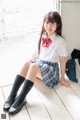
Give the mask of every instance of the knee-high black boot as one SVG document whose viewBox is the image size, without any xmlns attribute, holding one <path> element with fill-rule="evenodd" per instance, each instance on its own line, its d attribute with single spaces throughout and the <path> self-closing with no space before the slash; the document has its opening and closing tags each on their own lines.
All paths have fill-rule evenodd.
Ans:
<svg viewBox="0 0 80 120">
<path fill-rule="evenodd" d="M 14 83 L 9 96 L 4 104 L 3 109 L 4 111 L 8 111 L 11 106 L 13 103 L 17 94 L 18 90 L 24 81 L 25 78 L 19 75 L 17 75 L 15 79 Z"/>
<path fill-rule="evenodd" d="M 22 90 L 20 94 L 11 107 L 10 106 L 9 113 L 11 115 L 13 115 L 19 112 L 22 108 L 25 103 L 26 103 L 25 98 L 28 93 L 31 89 L 34 83 L 32 81 L 28 80 L 25 79 L 24 84 Z"/>
</svg>

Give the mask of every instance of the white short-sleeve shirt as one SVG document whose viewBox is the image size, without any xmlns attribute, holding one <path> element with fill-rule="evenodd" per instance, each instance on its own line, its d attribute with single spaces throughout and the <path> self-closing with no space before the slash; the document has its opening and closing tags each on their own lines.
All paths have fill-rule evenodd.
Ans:
<svg viewBox="0 0 80 120">
<path fill-rule="evenodd" d="M 48 47 L 44 47 L 43 48 L 42 43 L 41 41 L 40 50 L 39 59 L 41 60 L 53 62 L 59 62 L 59 57 L 61 56 L 65 56 L 66 58 L 67 54 L 67 51 L 65 41 L 63 38 L 63 37 L 60 36 L 55 34 L 55 33 L 49 37 L 52 41 L 50 45 Z"/>
</svg>

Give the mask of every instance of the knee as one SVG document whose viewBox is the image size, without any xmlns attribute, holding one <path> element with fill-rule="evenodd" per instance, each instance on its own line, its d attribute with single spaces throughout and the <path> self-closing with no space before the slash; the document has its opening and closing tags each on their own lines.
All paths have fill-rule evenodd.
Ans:
<svg viewBox="0 0 80 120">
<path fill-rule="evenodd" d="M 34 63 L 30 64 L 30 70 L 38 70 L 38 64 Z"/>
<path fill-rule="evenodd" d="M 30 66 L 31 62 L 32 61 L 28 61 L 24 63 L 24 67 L 26 68 Z"/>
</svg>

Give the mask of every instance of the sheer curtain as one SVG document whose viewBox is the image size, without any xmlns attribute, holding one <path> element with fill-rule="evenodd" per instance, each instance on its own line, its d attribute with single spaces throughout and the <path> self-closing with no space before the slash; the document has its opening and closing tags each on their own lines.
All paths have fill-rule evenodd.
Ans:
<svg viewBox="0 0 80 120">
<path fill-rule="evenodd" d="M 40 32 L 42 21 L 45 14 L 50 11 L 59 11 L 59 4 L 58 0 L 0 0 L 0 37 L 1 37 L 0 39 L 9 39 L 11 40 L 13 38 L 16 40 L 21 38 L 25 36 L 28 36 L 33 33 Z"/>
</svg>

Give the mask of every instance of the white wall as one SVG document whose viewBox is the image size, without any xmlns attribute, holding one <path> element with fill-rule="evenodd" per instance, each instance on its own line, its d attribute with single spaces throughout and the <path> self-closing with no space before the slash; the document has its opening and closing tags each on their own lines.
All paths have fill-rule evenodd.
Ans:
<svg viewBox="0 0 80 120">
<path fill-rule="evenodd" d="M 72 2 L 69 1 L 69 2 L 66 0 L 68 2 L 63 1 L 62 3 L 61 1 L 62 9 L 61 10 L 62 14 L 62 18 L 63 28 L 62 33 L 63 31 L 63 35 L 65 38 L 67 43 L 68 53 L 68 60 L 70 57 L 71 53 L 74 48 L 80 49 L 80 12 L 79 14 L 80 8 L 80 1 L 75 2 L 77 1 L 76 0 Z"/>
</svg>

